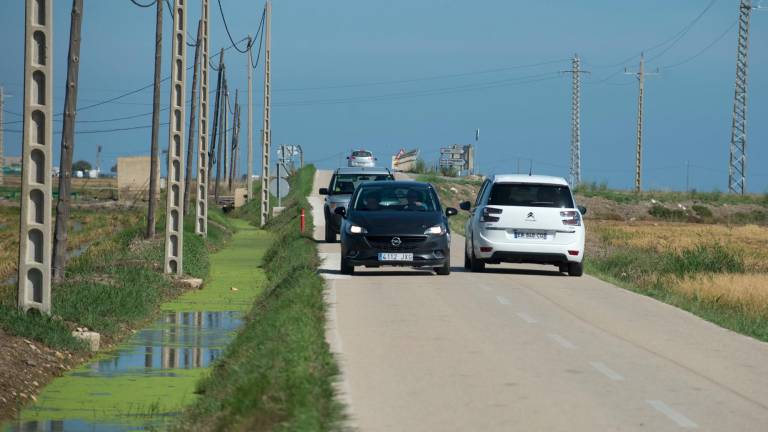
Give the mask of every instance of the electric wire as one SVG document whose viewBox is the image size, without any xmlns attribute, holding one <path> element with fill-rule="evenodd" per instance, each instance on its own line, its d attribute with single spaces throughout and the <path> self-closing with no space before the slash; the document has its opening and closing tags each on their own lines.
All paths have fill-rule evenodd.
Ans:
<svg viewBox="0 0 768 432">
<path fill-rule="evenodd" d="M 485 74 L 530 68 L 569 61 L 570 59 L 564 58 L 535 63 L 519 65 L 469 72 L 431 76 L 397 80 L 391 80 L 361 83 L 335 85 L 316 87 L 290 88 L 279 88 L 274 91 L 279 92 L 307 91 L 333 89 L 352 88 L 408 83 L 437 80 Z"/>
<path fill-rule="evenodd" d="M 156 5 L 157 1 L 157 0 L 151 2 L 151 3 L 144 5 L 135 0 L 129 0 L 135 5 L 144 8 L 148 8 L 153 6 Z"/>
<path fill-rule="evenodd" d="M 232 45 L 237 51 L 244 54 L 252 47 L 250 45 L 245 48 L 247 49 L 242 50 L 238 47 L 233 38 L 230 32 L 226 18 L 222 7 L 221 0 L 217 0 L 220 12 L 221 17 L 227 34 Z"/>
<path fill-rule="evenodd" d="M 674 63 L 670 65 L 664 66 L 665 69 L 669 69 L 680 66 L 694 60 L 695 59 L 702 55 L 718 43 L 734 29 L 738 23 L 738 20 L 736 20 L 721 34 L 714 40 L 709 44 L 701 50 L 695 54 L 681 61 Z"/>
<path fill-rule="evenodd" d="M 258 66 L 262 50 L 263 35 L 265 30 L 264 25 L 266 14 L 266 5 L 261 17 L 259 26 L 257 30 L 256 35 L 259 41 L 256 60 L 254 64 L 252 64 L 254 71 Z M 252 53 L 252 48 L 251 51 Z"/>
<path fill-rule="evenodd" d="M 718 0 L 711 0 L 709 4 L 705 8 L 695 19 L 680 31 L 676 37 L 674 37 L 670 44 L 667 46 L 660 52 L 649 59 L 648 58 L 648 62 L 651 62 L 661 57 L 665 54 L 671 49 L 681 40 L 685 37 L 685 36 L 712 7 Z"/>
<path fill-rule="evenodd" d="M 713 6 L 718 0 L 711 0 L 709 4 L 690 22 L 684 26 L 681 30 L 676 33 L 671 37 L 650 47 L 647 47 L 640 50 L 646 52 L 650 52 L 661 47 L 665 46 L 671 42 L 675 44 L 694 26 L 698 23 L 701 19 Z M 588 61 L 584 62 L 594 69 L 606 69 L 624 65 L 629 61 L 637 57 L 636 55 L 633 55 L 616 63 L 608 64 L 596 64 Z M 607 81 L 607 78 L 597 82 L 600 83 Z"/>
</svg>

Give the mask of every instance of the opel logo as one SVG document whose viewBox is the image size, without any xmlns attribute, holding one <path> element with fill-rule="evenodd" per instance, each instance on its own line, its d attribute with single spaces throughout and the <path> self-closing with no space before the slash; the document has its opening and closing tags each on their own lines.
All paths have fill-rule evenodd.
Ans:
<svg viewBox="0 0 768 432">
<path fill-rule="evenodd" d="M 391 241 L 391 243 L 394 247 L 398 247 L 402 244 L 402 240 L 398 237 L 393 237 Z"/>
</svg>

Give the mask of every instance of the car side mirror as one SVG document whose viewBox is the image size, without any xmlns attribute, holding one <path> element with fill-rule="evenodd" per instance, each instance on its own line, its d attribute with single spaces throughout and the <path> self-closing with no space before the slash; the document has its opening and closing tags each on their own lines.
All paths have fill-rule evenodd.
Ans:
<svg viewBox="0 0 768 432">
<path fill-rule="evenodd" d="M 334 214 L 344 217 L 346 216 L 346 209 L 343 207 L 338 207 L 334 210 Z"/>
<path fill-rule="evenodd" d="M 459 204 L 459 206 L 462 210 L 469 211 L 471 210 L 471 203 L 468 201 L 464 201 Z"/>
<path fill-rule="evenodd" d="M 322 195 L 329 195 L 329 191 L 328 188 L 320 188 L 319 190 L 319 194 Z"/>
<path fill-rule="evenodd" d="M 446 216 L 449 217 L 454 216 L 458 214 L 458 210 L 454 208 L 450 207 L 447 207 L 445 211 Z"/>
<path fill-rule="evenodd" d="M 577 207 L 581 214 L 584 215 L 587 213 L 587 208 L 583 206 L 579 206 Z"/>
</svg>

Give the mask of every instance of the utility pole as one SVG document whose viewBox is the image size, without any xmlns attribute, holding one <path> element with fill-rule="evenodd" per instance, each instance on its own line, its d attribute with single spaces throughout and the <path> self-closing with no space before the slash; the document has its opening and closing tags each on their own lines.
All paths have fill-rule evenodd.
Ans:
<svg viewBox="0 0 768 432">
<path fill-rule="evenodd" d="M 264 36 L 265 42 L 265 53 L 264 62 L 265 66 L 264 85 L 264 109 L 262 139 L 262 144 L 261 211 L 260 226 L 265 227 L 269 214 L 269 184 L 271 129 L 271 1 L 267 0 L 266 3 Z"/>
<path fill-rule="evenodd" d="M 239 93 L 236 88 L 235 97 L 235 106 L 233 116 L 233 125 L 232 138 L 230 152 L 230 163 L 228 179 L 228 186 L 230 193 L 233 188 L 234 174 L 236 167 L 237 159 L 235 151 L 239 138 L 239 112 L 240 106 L 238 101 L 239 97 Z"/>
<path fill-rule="evenodd" d="M 3 87 L 0 87 L 0 185 L 4 185 L 4 174 L 3 170 L 5 165 L 4 160 L 4 141 L 3 143 L 4 135 L 3 115 L 4 103 L 4 91 Z"/>
<path fill-rule="evenodd" d="M 731 137 L 729 157 L 729 191 L 733 193 L 744 194 L 746 190 L 746 157 L 747 135 L 747 110 L 748 88 L 748 54 L 750 18 L 753 7 L 752 0 L 740 0 L 740 7 L 737 54 L 735 87 Z"/>
<path fill-rule="evenodd" d="M 562 72 L 572 74 L 572 104 L 571 117 L 570 178 L 571 187 L 577 187 L 581 182 L 581 153 L 580 130 L 580 110 L 581 88 L 581 74 L 590 72 L 581 70 L 581 65 L 579 55 L 575 54 L 572 60 L 572 69 Z"/>
<path fill-rule="evenodd" d="M 170 100 L 170 110 L 168 154 L 166 214 L 165 265 L 165 274 L 183 275 L 183 205 L 182 201 L 184 194 L 184 155 L 182 149 L 184 138 L 185 93 L 186 71 L 186 31 L 187 3 L 182 0 L 174 0 L 173 13 Z"/>
<path fill-rule="evenodd" d="M 54 281 L 59 282 L 63 280 L 67 261 L 68 221 L 69 220 L 72 164 L 75 143 L 74 137 L 80 57 L 81 30 L 83 6 L 83 0 L 73 0 L 71 19 L 66 92 L 61 147 L 59 185 L 59 196 L 57 205 L 53 252 L 53 275 Z"/>
<path fill-rule="evenodd" d="M 154 238 L 156 233 L 156 210 L 159 200 L 159 182 L 160 178 L 159 161 L 159 145 L 160 113 L 160 97 L 161 75 L 163 24 L 163 1 L 156 0 L 156 22 L 155 45 L 154 74 L 152 127 L 151 134 L 151 154 L 147 224 L 145 236 L 148 239 Z"/>
<path fill-rule="evenodd" d="M 253 89 L 252 78 L 253 70 L 252 63 L 253 59 L 252 44 L 252 40 L 250 36 L 248 38 L 248 60 L 247 64 L 248 74 L 248 111 L 247 128 L 248 126 L 247 137 L 248 141 L 247 146 L 247 161 L 248 165 L 247 170 L 247 179 L 246 183 L 247 187 L 247 200 L 251 201 L 253 197 L 253 114 Z"/>
<path fill-rule="evenodd" d="M 220 122 L 222 125 L 220 133 L 220 140 L 222 148 L 224 154 L 222 160 L 222 169 L 225 184 L 228 177 L 228 152 L 229 154 L 227 134 L 228 124 L 228 116 L 229 96 L 225 70 L 223 78 L 224 87 L 222 96 L 223 100 L 223 104 L 221 114 L 221 118 Z"/>
<path fill-rule="evenodd" d="M 689 167 L 690 169 L 689 161 L 686 161 L 686 185 L 685 189 L 686 193 L 688 193 L 690 189 L 689 188 Z"/>
<path fill-rule="evenodd" d="M 208 189 L 209 167 L 208 129 L 209 117 L 209 11 L 209 0 L 202 0 L 201 25 L 202 29 L 200 41 L 198 42 L 201 53 L 200 69 L 201 75 L 199 103 L 200 109 L 198 132 L 198 163 L 197 182 L 196 203 L 195 212 L 196 216 L 195 233 L 203 237 L 207 236 Z"/>
<path fill-rule="evenodd" d="M 644 87 L 645 77 L 648 75 L 657 75 L 659 71 L 652 73 L 645 72 L 644 67 L 644 54 L 641 53 L 638 72 L 630 72 L 625 69 L 625 74 L 635 75 L 638 80 L 639 86 L 637 117 L 637 127 L 636 156 L 635 179 L 635 192 L 641 192 L 642 152 L 643 126 L 644 91 Z"/>
<path fill-rule="evenodd" d="M 480 135 L 480 129 L 478 128 L 476 129 L 475 140 L 475 145 L 472 151 L 472 170 L 471 174 L 476 175 L 479 171 L 477 163 L 477 153 L 479 145 Z"/>
<path fill-rule="evenodd" d="M 24 102 L 21 198 L 18 274 L 18 306 L 22 310 L 36 309 L 45 314 L 50 314 L 52 243 L 51 245 L 52 162 L 53 72 L 53 31 L 52 0 L 25 0 L 25 53 L 24 76 Z"/>
<path fill-rule="evenodd" d="M 194 153 L 196 139 L 195 130 L 195 120 L 198 97 L 198 92 L 200 64 L 201 38 L 202 30 L 202 19 L 198 24 L 195 49 L 190 109 L 188 140 L 187 146 L 184 189 L 184 194 L 183 213 L 185 216 L 189 214 L 190 190 L 191 190 L 190 184 L 192 177 L 192 166 L 195 160 Z M 200 180 L 198 175 L 198 185 Z"/>
<path fill-rule="evenodd" d="M 219 63 L 216 95 L 211 138 L 212 143 L 211 146 L 212 151 L 216 150 L 217 154 L 215 158 L 216 162 L 216 174 L 214 190 L 214 199 L 215 203 L 218 203 L 219 195 L 219 183 L 221 170 L 222 142 L 219 142 L 217 148 L 217 138 L 220 121 L 220 108 L 222 100 L 223 82 L 223 59 L 224 51 L 222 47 L 219 56 Z"/>
</svg>

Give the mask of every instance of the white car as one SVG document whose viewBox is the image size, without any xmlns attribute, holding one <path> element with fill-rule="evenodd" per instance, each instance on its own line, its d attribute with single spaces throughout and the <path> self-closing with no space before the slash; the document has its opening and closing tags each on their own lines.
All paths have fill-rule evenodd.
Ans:
<svg viewBox="0 0 768 432">
<path fill-rule="evenodd" d="M 375 167 L 375 163 L 377 159 L 373 155 L 370 151 L 364 150 L 355 150 L 347 157 L 348 163 L 348 167 Z"/>
<path fill-rule="evenodd" d="M 486 264 L 513 263 L 530 263 L 554 265 L 571 276 L 582 276 L 585 240 L 585 229 L 582 218 L 587 208 L 577 206 L 567 182 L 561 177 L 530 175 L 494 175 L 483 182 L 474 205 L 463 201 L 460 208 L 472 212 L 465 229 L 465 268 L 475 272 L 483 272 Z"/>
</svg>

